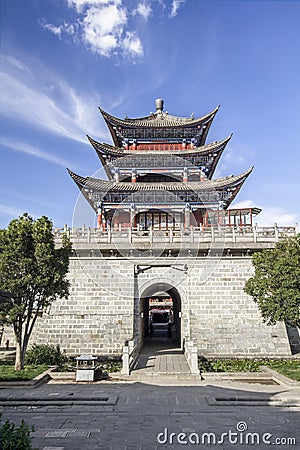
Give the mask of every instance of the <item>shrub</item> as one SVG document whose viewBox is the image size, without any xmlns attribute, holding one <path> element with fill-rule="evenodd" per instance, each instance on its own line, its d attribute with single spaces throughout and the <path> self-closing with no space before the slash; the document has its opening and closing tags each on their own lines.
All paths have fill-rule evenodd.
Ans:
<svg viewBox="0 0 300 450">
<path fill-rule="evenodd" d="M 34 450 L 31 444 L 31 432 L 34 432 L 34 427 L 30 427 L 22 420 L 21 424 L 18 427 L 7 419 L 4 423 L 0 425 L 0 448 L 3 450 Z M 0 417 L 0 421 L 2 421 L 1 415 Z"/>
<path fill-rule="evenodd" d="M 266 362 L 263 360 L 236 359 L 212 360 L 210 361 L 200 357 L 199 360 L 199 367 L 202 372 L 258 372 L 261 365 Z"/>
<path fill-rule="evenodd" d="M 25 360 L 26 364 L 39 365 L 44 365 L 42 364 L 50 365 L 61 366 L 66 363 L 67 359 L 66 355 L 61 352 L 59 345 L 55 346 L 53 345 L 43 344 L 41 345 L 33 344 L 26 354 L 26 358 Z"/>
<path fill-rule="evenodd" d="M 122 366 L 122 362 L 121 358 L 112 356 L 99 356 L 98 359 L 99 368 L 108 373 L 117 372 L 121 371 Z"/>
</svg>

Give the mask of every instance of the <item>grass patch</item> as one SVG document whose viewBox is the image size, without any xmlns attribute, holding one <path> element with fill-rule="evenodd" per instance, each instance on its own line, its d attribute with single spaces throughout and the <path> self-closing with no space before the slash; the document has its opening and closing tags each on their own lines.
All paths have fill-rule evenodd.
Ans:
<svg viewBox="0 0 300 450">
<path fill-rule="evenodd" d="M 300 381 L 300 361 L 283 360 L 261 359 L 228 359 L 208 360 L 204 358 L 199 358 L 199 368 L 201 372 L 258 372 L 261 365 L 265 365 L 294 380 Z"/>
<path fill-rule="evenodd" d="M 280 360 L 282 361 L 274 360 L 275 361 L 270 361 L 266 362 L 266 365 L 271 368 L 275 370 L 279 373 L 283 375 L 296 381 L 300 381 L 300 361 Z"/>
<path fill-rule="evenodd" d="M 48 366 L 46 365 L 29 365 L 25 366 L 24 370 L 18 371 L 14 370 L 14 365 L 7 365 L 2 364 L 0 367 L 0 381 L 26 381 L 31 380 L 46 370 L 47 370 Z"/>
</svg>

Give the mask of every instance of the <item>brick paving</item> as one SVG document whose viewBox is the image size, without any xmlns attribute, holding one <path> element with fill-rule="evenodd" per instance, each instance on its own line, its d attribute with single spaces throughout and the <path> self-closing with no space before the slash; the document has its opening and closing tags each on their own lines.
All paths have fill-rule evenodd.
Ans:
<svg viewBox="0 0 300 450">
<path fill-rule="evenodd" d="M 135 374 L 127 381 L 106 381 L 82 384 L 45 384 L 35 389 L 20 388 L 0 390 L 0 410 L 4 418 L 9 418 L 18 423 L 23 419 L 30 425 L 35 425 L 33 445 L 40 450 L 157 450 L 191 448 L 244 449 L 267 449 L 271 448 L 299 450 L 300 446 L 300 386 L 251 384 L 239 381 L 229 381 L 190 379 L 187 373 L 181 373 L 182 377 L 177 377 L 177 370 L 186 370 L 182 354 L 168 342 L 163 350 L 152 340 L 152 354 L 149 346 L 144 348 L 137 371 L 140 379 L 135 379 Z M 155 372 L 165 367 L 167 372 L 173 370 L 173 378 L 162 372 Z M 271 406 L 274 400 L 278 406 Z M 227 399 L 226 405 L 220 400 Z M 246 443 L 247 433 L 250 440 Z M 296 442 L 288 442 L 291 438 Z M 256 439 L 253 444 L 250 439 Z"/>
<path fill-rule="evenodd" d="M 252 433 L 258 433 L 261 440 L 263 433 L 271 433 L 273 442 L 276 438 L 296 438 L 296 445 L 272 445 L 277 449 L 289 448 L 295 450 L 300 448 L 300 431 L 299 427 L 300 407 L 282 408 L 268 406 L 208 405 L 207 397 L 259 397 L 271 399 L 283 391 L 283 386 L 252 386 L 250 391 L 246 384 L 219 382 L 212 386 L 199 381 L 198 385 L 183 386 L 180 381 L 163 385 L 163 376 L 160 380 L 161 385 L 137 382 L 131 383 L 108 383 L 100 385 L 46 385 L 35 390 L 37 396 L 44 397 L 52 391 L 62 395 L 72 392 L 74 397 L 74 403 L 69 405 L 50 406 L 37 404 L 36 406 L 26 405 L 1 407 L 4 418 L 8 417 L 19 423 L 21 419 L 35 426 L 34 445 L 40 450 L 98 450 L 147 450 L 195 448 L 195 444 L 179 444 L 176 440 L 180 433 L 184 433 L 188 437 L 194 437 L 196 432 L 201 438 L 205 433 L 214 433 L 220 442 L 221 433 L 236 432 L 240 423 Z M 108 397 L 117 396 L 119 401 L 114 405 L 105 406 L 94 404 L 77 405 L 75 397 L 85 395 L 89 398 L 100 393 Z M 222 444 L 209 445 L 207 441 L 202 447 L 215 447 L 222 449 L 246 448 L 263 449 L 271 448 L 268 444 L 251 445 L 231 444 L 226 438 Z M 300 396 L 300 389 L 290 394 Z M 157 440 L 159 435 L 161 444 Z"/>
</svg>

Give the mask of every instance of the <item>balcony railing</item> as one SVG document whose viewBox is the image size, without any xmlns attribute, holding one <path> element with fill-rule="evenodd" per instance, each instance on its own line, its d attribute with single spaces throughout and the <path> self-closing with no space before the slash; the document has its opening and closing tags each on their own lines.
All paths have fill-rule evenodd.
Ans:
<svg viewBox="0 0 300 450">
<path fill-rule="evenodd" d="M 209 243 L 242 244 L 253 243 L 260 244 L 275 243 L 286 237 L 291 237 L 298 234 L 298 226 L 279 227 L 276 224 L 272 227 L 265 227 L 253 226 L 235 227 L 231 226 L 222 227 L 196 228 L 192 227 L 187 229 L 175 230 L 139 230 L 135 228 L 113 229 L 98 229 L 89 227 L 73 228 L 67 227 L 54 229 L 55 242 L 57 246 L 61 245 L 63 235 L 66 234 L 77 248 L 82 244 L 84 247 L 89 243 L 89 247 L 93 245 L 109 244 L 148 243 L 152 244 L 177 243 Z"/>
</svg>

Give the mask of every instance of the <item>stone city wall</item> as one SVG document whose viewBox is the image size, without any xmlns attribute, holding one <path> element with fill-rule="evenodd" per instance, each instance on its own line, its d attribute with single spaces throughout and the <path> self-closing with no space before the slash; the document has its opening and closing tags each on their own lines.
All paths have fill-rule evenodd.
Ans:
<svg viewBox="0 0 300 450">
<path fill-rule="evenodd" d="M 181 299 L 181 339 L 192 339 L 197 346 L 199 354 L 206 356 L 277 356 L 290 354 L 290 347 L 285 327 L 281 324 L 271 327 L 264 325 L 256 306 L 252 299 L 244 293 L 243 287 L 253 270 L 251 258 L 246 256 L 236 257 L 224 256 L 215 264 L 207 267 L 207 258 L 156 258 L 153 263 L 139 261 L 138 265 L 133 261 L 123 258 L 102 258 L 98 257 L 70 258 L 70 276 L 71 286 L 69 298 L 54 302 L 48 312 L 43 315 L 36 327 L 31 342 L 58 344 L 70 354 L 88 353 L 121 355 L 125 341 L 135 339 L 142 343 L 141 328 L 141 307 L 140 297 L 154 284 L 161 284 L 175 287 Z"/>
</svg>

